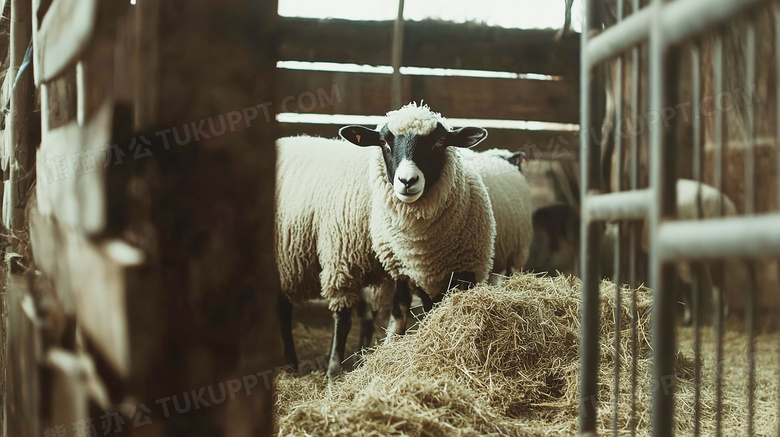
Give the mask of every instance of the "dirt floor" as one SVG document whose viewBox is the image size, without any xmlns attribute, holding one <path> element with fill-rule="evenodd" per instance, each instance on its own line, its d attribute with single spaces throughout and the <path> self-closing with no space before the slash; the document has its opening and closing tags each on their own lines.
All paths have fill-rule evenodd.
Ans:
<svg viewBox="0 0 780 437">
<path fill-rule="evenodd" d="M 294 333 L 303 372 L 313 372 L 300 377 L 281 373 L 277 378 L 276 420 L 279 435 L 408 435 L 419 436 L 480 435 L 575 435 L 577 427 L 578 383 L 579 282 L 573 278 L 542 278 L 531 275 L 516 275 L 497 287 L 483 286 L 445 300 L 420 324 L 419 329 L 392 343 L 376 347 L 364 356 L 354 354 L 344 369 L 356 369 L 331 382 L 320 373 L 326 367 L 332 320 L 325 306 L 309 305 L 296 309 Z M 729 321 L 725 335 L 723 370 L 723 435 L 744 435 L 747 424 L 747 369 L 746 340 L 737 321 Z M 776 333 L 760 333 L 756 339 L 755 435 L 777 435 L 780 342 Z M 692 435 L 694 426 L 693 328 L 678 329 L 678 363 L 676 371 L 676 426 L 678 435 Z M 602 346 L 599 408 L 601 432 L 606 432 L 612 424 L 613 339 L 614 331 L 612 312 L 614 285 L 602 283 Z M 650 424 L 650 383 L 649 312 L 651 301 L 649 289 L 638 290 L 639 347 L 636 424 L 640 435 L 647 434 Z M 711 326 L 702 329 L 701 435 L 715 434 L 715 340 Z M 624 296 L 622 316 L 621 387 L 618 427 L 621 435 L 628 435 L 631 425 L 629 299 Z M 357 349 L 359 321 L 356 314 L 346 350 L 349 355 Z"/>
</svg>

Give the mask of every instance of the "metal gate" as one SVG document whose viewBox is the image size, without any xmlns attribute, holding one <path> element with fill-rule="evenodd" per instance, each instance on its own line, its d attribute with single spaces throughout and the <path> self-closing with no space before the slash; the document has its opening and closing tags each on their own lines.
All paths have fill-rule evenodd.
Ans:
<svg viewBox="0 0 780 437">
<path fill-rule="evenodd" d="M 682 166 L 677 157 L 690 155 L 690 167 L 684 167 L 694 181 L 702 181 L 709 170 L 713 186 L 722 194 L 727 173 L 724 152 L 729 147 L 722 109 L 712 113 L 711 156 L 712 170 L 705 167 L 701 152 L 705 139 L 701 120 L 702 76 L 711 80 L 711 90 L 715 96 L 724 91 L 724 28 L 738 19 L 744 50 L 744 82 L 746 90 L 755 85 L 757 53 L 756 19 L 770 11 L 772 27 L 773 59 L 758 59 L 772 64 L 775 85 L 767 89 L 776 103 L 780 101 L 780 57 L 776 55 L 780 41 L 780 13 L 775 2 L 752 0 L 651 0 L 646 6 L 635 0 L 616 2 L 586 0 L 581 47 L 581 172 L 582 218 L 581 265 L 583 291 L 581 346 L 581 370 L 580 434 L 597 433 L 600 295 L 599 243 L 605 221 L 619 223 L 614 249 L 614 279 L 617 284 L 628 282 L 635 289 L 638 252 L 644 226 L 646 231 L 648 283 L 653 292 L 652 321 L 652 378 L 657 389 L 652 391 L 651 423 L 653 436 L 669 436 L 674 434 L 675 395 L 674 384 L 668 381 L 675 379 L 676 339 L 674 281 L 676 261 L 689 260 L 698 272 L 707 262 L 740 256 L 749 265 L 759 257 L 779 257 L 780 253 L 780 157 L 780 113 L 775 102 L 772 135 L 774 187 L 756 184 L 756 115 L 754 105 L 748 104 L 740 115 L 744 121 L 744 186 L 744 201 L 739 215 L 703 220 L 677 220 L 676 186 Z M 747 415 L 743 421 L 748 436 L 754 434 L 754 398 L 755 274 L 753 280 L 746 290 L 744 311 L 748 360 Z M 688 83 L 691 106 L 690 143 L 682 144 L 680 117 L 665 118 L 680 97 L 680 83 Z M 700 434 L 700 398 L 699 317 L 694 315 L 695 348 L 695 435 Z M 625 106 L 633 117 L 647 115 L 647 135 L 623 135 L 618 131 Z M 723 297 L 715 299 L 712 322 L 717 341 L 718 371 L 722 371 L 723 337 Z M 620 362 L 620 317 L 616 317 L 614 408 L 617 412 Z M 721 435 L 722 394 L 720 378 L 716 379 L 715 434 Z M 773 208 L 755 208 L 758 191 L 774 190 Z M 606 143 L 601 121 L 619 127 L 609 134 L 610 152 L 605 160 L 602 148 Z M 611 91 L 613 105 L 607 105 L 605 93 L 608 76 L 618 85 Z M 698 281 L 693 280 L 693 313 L 698 315 Z M 641 177 L 641 153 L 647 153 L 647 182 Z M 605 17 L 606 3 L 612 3 L 615 19 L 613 24 Z M 646 64 L 647 89 L 643 94 L 640 64 Z M 632 414 L 635 418 L 636 383 L 630 387 Z M 703 73 L 702 59 L 706 56 L 712 67 Z M 621 306 L 620 287 L 616 287 L 617 309 Z M 691 67 L 685 73 L 680 68 L 682 59 Z M 636 433 L 636 420 L 631 420 L 630 434 Z M 612 423 L 613 433 L 618 434 L 617 418 Z M 636 341 L 636 325 L 632 322 L 631 334 Z M 618 164 L 605 172 L 611 162 Z M 636 363 L 636 347 L 631 355 Z M 697 195 L 700 210 L 701 189 Z"/>
</svg>

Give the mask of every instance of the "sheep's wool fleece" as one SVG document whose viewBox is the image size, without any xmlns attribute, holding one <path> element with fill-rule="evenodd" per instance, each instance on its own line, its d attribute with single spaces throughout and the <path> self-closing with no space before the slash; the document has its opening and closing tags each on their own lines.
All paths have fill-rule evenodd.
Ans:
<svg viewBox="0 0 780 437">
<path fill-rule="evenodd" d="M 396 136 L 408 134 L 427 135 L 431 133 L 437 127 L 437 123 L 441 123 L 446 128 L 448 128 L 446 121 L 439 113 L 432 112 L 427 105 L 417 105 L 416 102 L 412 102 L 399 109 L 388 112 L 386 122 L 388 129 Z"/>
<path fill-rule="evenodd" d="M 732 200 L 716 188 L 706 184 L 686 179 L 679 179 L 676 183 L 676 200 L 677 218 L 681 220 L 696 220 L 697 197 L 700 188 L 701 191 L 701 219 L 713 218 L 721 216 L 721 198 L 723 202 L 723 216 L 733 216 L 737 214 L 737 209 Z M 691 267 L 688 261 L 677 261 L 678 276 L 685 282 L 691 284 Z M 649 230 L 647 222 L 645 221 L 642 234 L 642 247 L 645 252 L 649 252 Z M 613 224 L 607 231 L 613 232 L 612 241 L 617 238 L 617 226 Z"/>
<path fill-rule="evenodd" d="M 367 166 L 370 157 L 381 154 L 378 148 L 361 148 L 340 140 L 303 136 L 278 139 L 277 143 L 276 230 L 276 251 L 282 291 L 295 302 L 322 296 L 328 300 L 331 311 L 350 306 L 359 299 L 362 286 L 377 282 L 386 276 L 372 251 L 369 230 L 370 195 L 366 182 L 369 178 Z"/>
<path fill-rule="evenodd" d="M 472 168 L 480 174 L 488 192 L 496 224 L 495 258 L 493 263 L 492 272 L 503 274 L 507 269 L 520 270 L 528 259 L 533 236 L 532 212 L 533 212 L 530 188 L 525 177 L 516 166 L 508 162 L 503 156 L 512 156 L 512 151 L 494 149 L 490 151 L 478 153 L 470 149 L 459 149 L 464 159 L 464 165 Z"/>
<path fill-rule="evenodd" d="M 385 163 L 380 153 L 373 155 L 369 163 L 370 187 L 372 195 L 370 226 L 373 249 L 385 270 L 395 279 L 409 279 L 412 285 L 421 288 L 432 297 L 447 290 L 452 272 L 473 272 L 478 282 L 484 281 L 488 275 L 492 260 L 495 235 L 495 223 L 487 192 L 480 176 L 474 171 L 463 166 L 460 156 L 454 148 L 450 147 L 445 150 L 445 164 L 440 178 L 433 187 L 428 187 L 420 199 L 412 203 L 404 203 L 396 197 L 387 177 Z"/>
</svg>

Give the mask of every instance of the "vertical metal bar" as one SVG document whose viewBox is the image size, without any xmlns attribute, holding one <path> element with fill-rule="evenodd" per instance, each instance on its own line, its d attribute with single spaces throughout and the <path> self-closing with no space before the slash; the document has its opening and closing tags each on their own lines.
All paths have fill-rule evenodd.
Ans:
<svg viewBox="0 0 780 437">
<path fill-rule="evenodd" d="M 694 436 L 699 437 L 701 430 L 701 350 L 700 311 L 701 305 L 700 298 L 701 292 L 699 279 L 701 270 L 701 266 L 697 263 L 692 265 L 694 271 L 692 275 L 692 286 L 693 301 L 688 303 L 692 306 L 694 336 Z M 692 172 L 694 181 L 701 182 L 701 163 L 702 159 L 701 152 L 702 148 L 701 141 L 701 117 L 699 103 L 701 99 L 701 71 L 700 64 L 701 60 L 698 41 L 691 46 L 692 96 L 692 108 L 693 131 L 692 135 L 693 145 L 693 167 Z M 694 209 L 694 218 L 699 219 L 700 195 L 697 199 L 698 206 Z"/>
<path fill-rule="evenodd" d="M 716 296 L 716 302 L 714 328 L 716 337 L 715 392 L 715 435 L 718 437 L 722 436 L 722 366 L 723 356 L 722 293 L 718 292 Z M 714 179 L 716 188 L 721 192 L 723 188 L 722 176 L 723 156 L 723 113 L 716 108 L 714 124 Z M 714 37 L 712 49 L 713 63 L 714 87 L 713 93 L 716 97 L 723 91 L 723 80 L 722 73 L 723 59 L 722 36 L 719 32 Z"/>
<path fill-rule="evenodd" d="M 780 212 L 780 7 L 776 2 L 773 6 L 774 18 L 774 51 L 776 75 L 775 80 L 775 102 L 776 122 L 775 145 L 775 158 L 776 192 L 775 209 Z M 780 436 L 780 419 L 777 422 L 777 435 Z M 779 419 L 780 417 L 780 402 L 777 402 L 778 408 L 777 414 Z M 780 382 L 778 385 L 778 399 L 780 399 Z M 780 258 L 775 261 L 780 269 Z M 778 362 L 780 362 L 780 353 L 778 356 Z"/>
<path fill-rule="evenodd" d="M 630 405 L 631 411 L 629 428 L 632 437 L 636 435 L 637 421 L 636 390 L 638 375 L 638 336 L 637 313 L 637 280 L 636 276 L 637 258 L 637 241 L 636 234 L 638 227 L 635 221 L 630 221 L 629 226 L 629 283 L 632 291 L 631 298 L 631 352 L 632 358 L 630 392 Z M 631 53 L 631 121 L 626 124 L 637 122 L 640 107 L 639 92 L 639 48 L 634 46 Z M 639 130 L 637 129 L 630 134 L 630 189 L 635 191 L 638 187 L 638 140 Z M 639 9 L 639 0 L 632 0 L 632 12 L 636 13 Z"/>
<path fill-rule="evenodd" d="M 623 232 L 624 228 L 622 220 L 617 223 L 618 230 L 614 246 L 614 273 L 615 295 L 615 305 L 613 313 L 615 334 L 614 341 L 614 365 L 613 400 L 613 435 L 618 436 L 618 426 L 620 398 L 621 339 L 622 327 L 622 300 L 621 285 L 623 282 L 621 267 L 622 261 L 622 253 L 621 249 L 624 238 Z"/>
<path fill-rule="evenodd" d="M 749 215 L 753 214 L 755 206 L 754 171 L 755 154 L 754 149 L 754 130 L 755 126 L 754 121 L 754 108 L 752 104 L 747 104 L 745 108 L 745 127 L 746 139 L 744 160 L 745 182 L 745 213 Z M 746 44 L 745 89 L 750 90 L 755 84 L 755 27 L 753 21 L 749 21 L 746 25 Z"/>
<path fill-rule="evenodd" d="M 580 353 L 581 374 L 579 424 L 581 434 L 596 432 L 598 393 L 599 327 L 600 302 L 598 284 L 599 269 L 598 260 L 598 243 L 600 228 L 596 223 L 591 223 L 585 215 L 581 223 L 581 251 L 580 256 L 582 280 L 582 301 Z M 584 30 L 581 36 L 581 96 L 580 100 L 581 176 L 581 198 L 585 203 L 589 192 L 599 188 L 600 182 L 599 162 L 600 158 L 600 146 L 595 140 L 595 135 L 589 134 L 595 122 L 599 123 L 603 120 L 604 108 L 603 78 L 598 67 L 590 68 L 586 53 L 588 34 L 597 32 L 601 25 L 601 6 L 596 0 L 586 0 Z"/>
<path fill-rule="evenodd" d="M 402 104 L 402 77 L 400 71 L 402 61 L 404 21 L 403 15 L 404 7 L 404 0 L 398 0 L 398 13 L 395 21 L 393 30 L 392 61 L 393 72 L 391 80 L 391 108 L 398 109 Z"/>
<path fill-rule="evenodd" d="M 623 281 L 621 274 L 622 255 L 621 248 L 623 237 L 623 224 L 619 220 L 617 237 L 614 243 L 614 276 L 615 292 L 614 325 L 615 333 L 614 346 L 613 418 L 613 435 L 618 437 L 618 426 L 620 398 L 621 339 L 622 325 L 622 304 L 621 285 Z M 621 191 L 622 187 L 623 161 L 621 124 L 623 116 L 623 57 L 621 53 L 615 60 L 615 74 L 612 81 L 614 89 L 615 109 L 614 144 L 614 159 L 615 165 L 612 166 L 614 178 L 613 183 L 614 191 Z M 617 0 L 617 22 L 621 23 L 623 16 L 623 0 Z"/>
<path fill-rule="evenodd" d="M 776 197 L 775 209 L 780 212 L 780 7 L 776 2 L 773 6 L 775 27 L 774 32 L 775 39 L 774 50 L 776 74 L 775 81 L 775 95 L 776 127 L 775 150 Z M 780 435 L 780 420 L 778 420 L 778 435 Z"/>
<path fill-rule="evenodd" d="M 746 327 L 748 363 L 748 381 L 747 402 L 748 406 L 747 435 L 752 436 L 754 424 L 755 356 L 754 315 L 755 311 L 755 277 L 752 262 L 748 261 L 751 267 L 749 271 L 751 276 L 746 305 L 746 314 L 745 321 Z M 755 144 L 755 118 L 752 104 L 746 104 L 746 122 L 745 126 L 746 138 L 746 144 L 744 161 L 745 167 L 745 213 L 749 215 L 753 214 L 755 207 L 754 170 L 755 154 L 754 150 Z M 755 58 L 756 32 L 752 15 L 748 20 L 746 27 L 746 66 L 745 89 L 750 90 L 755 83 Z"/>
<path fill-rule="evenodd" d="M 649 220 L 650 242 L 649 250 L 650 284 L 655 293 L 652 310 L 653 378 L 655 389 L 652 394 L 652 430 L 654 436 L 669 436 L 673 434 L 674 413 L 675 343 L 674 297 L 671 281 L 675 272 L 673 266 L 661 263 L 656 237 L 661 219 L 675 217 L 675 137 L 673 128 L 663 129 L 659 120 L 650 127 L 650 185 L 654 198 L 650 208 Z M 678 49 L 668 50 L 662 31 L 660 19 L 664 4 L 664 0 L 654 0 L 650 7 L 654 8 L 654 18 L 651 24 L 650 35 L 649 81 L 650 87 L 650 110 L 660 114 L 664 105 L 671 101 L 670 97 L 675 98 L 677 93 Z"/>
</svg>

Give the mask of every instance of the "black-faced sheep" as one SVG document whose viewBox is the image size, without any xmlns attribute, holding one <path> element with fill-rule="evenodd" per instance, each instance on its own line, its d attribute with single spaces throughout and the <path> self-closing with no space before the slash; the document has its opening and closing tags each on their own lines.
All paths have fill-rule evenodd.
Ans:
<svg viewBox="0 0 780 437">
<path fill-rule="evenodd" d="M 495 254 L 491 270 L 495 275 L 491 275 L 491 281 L 497 282 L 501 275 L 508 275 L 521 269 L 528 258 L 533 234 L 531 214 L 532 209 L 530 188 L 522 171 L 522 165 L 525 161 L 525 153 L 500 149 L 492 149 L 481 152 L 476 152 L 470 149 L 459 149 L 465 166 L 471 168 L 481 176 L 487 190 L 496 224 Z M 415 292 L 421 299 L 425 310 L 429 310 L 433 301 L 425 301 L 426 296 L 413 287 L 408 290 L 404 287 L 396 294 L 391 293 L 397 285 L 389 281 L 380 285 L 364 288 L 364 298 L 374 310 L 373 313 L 366 303 L 361 310 L 361 347 L 369 346 L 372 339 L 375 323 L 375 315 L 377 311 L 386 311 L 392 307 L 391 317 L 387 326 L 388 337 L 403 334 L 406 326 L 407 309 L 411 302 L 411 292 Z"/>
<path fill-rule="evenodd" d="M 495 224 L 487 192 L 479 175 L 464 165 L 454 148 L 472 147 L 488 135 L 484 129 L 475 126 L 450 131 L 442 117 L 425 106 L 411 104 L 387 114 L 386 122 L 376 130 L 358 126 L 346 126 L 339 132 L 346 141 L 309 137 L 283 138 L 277 141 L 277 261 L 283 293 L 293 302 L 322 296 L 327 299 L 334 318 L 334 330 L 327 376 L 332 377 L 340 373 L 347 335 L 351 326 L 351 306 L 360 299 L 363 285 L 376 284 L 389 277 L 397 282 L 422 289 L 431 297 L 445 292 L 453 273 L 455 278 L 474 283 L 487 279 L 493 252 Z M 295 365 L 294 347 L 289 329 L 289 302 L 282 301 L 282 325 L 286 359 Z"/>
</svg>

